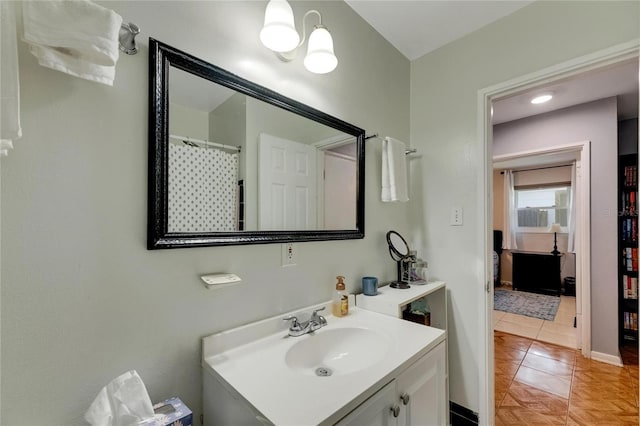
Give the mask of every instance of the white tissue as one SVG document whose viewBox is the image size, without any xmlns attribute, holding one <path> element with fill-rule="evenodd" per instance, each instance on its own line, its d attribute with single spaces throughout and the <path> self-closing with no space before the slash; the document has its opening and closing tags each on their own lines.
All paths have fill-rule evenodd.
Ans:
<svg viewBox="0 0 640 426">
<path fill-rule="evenodd" d="M 144 383 L 134 369 L 114 379 L 100 391 L 85 414 L 85 420 L 93 426 L 132 426 L 154 417 L 153 407 Z"/>
</svg>

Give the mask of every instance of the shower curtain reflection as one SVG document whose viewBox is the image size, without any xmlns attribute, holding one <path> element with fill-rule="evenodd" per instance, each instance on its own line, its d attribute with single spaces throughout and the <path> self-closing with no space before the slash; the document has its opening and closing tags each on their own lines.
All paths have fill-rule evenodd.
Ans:
<svg viewBox="0 0 640 426">
<path fill-rule="evenodd" d="M 239 230 L 240 219 L 238 212 L 238 154 L 226 152 L 216 148 L 210 148 L 169 143 L 169 173 L 168 230 L 173 233 L 235 231 Z"/>
</svg>

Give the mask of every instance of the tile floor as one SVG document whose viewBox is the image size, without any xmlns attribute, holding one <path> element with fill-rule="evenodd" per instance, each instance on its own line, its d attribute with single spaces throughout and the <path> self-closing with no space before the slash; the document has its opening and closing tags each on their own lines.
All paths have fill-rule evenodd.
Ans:
<svg viewBox="0 0 640 426">
<path fill-rule="evenodd" d="M 577 349 L 577 329 L 573 327 L 576 310 L 575 297 L 567 296 L 561 296 L 560 304 L 554 321 L 548 321 L 536 318 L 494 310 L 493 315 L 494 330 L 512 334 Z M 502 289 L 508 289 L 503 286 Z"/>
<path fill-rule="evenodd" d="M 638 364 L 637 347 L 630 349 L 626 354 L 624 367 L 618 367 L 584 358 L 575 350 L 497 331 L 494 335 L 495 349 L 495 425 L 603 425 L 638 425 Z"/>
</svg>

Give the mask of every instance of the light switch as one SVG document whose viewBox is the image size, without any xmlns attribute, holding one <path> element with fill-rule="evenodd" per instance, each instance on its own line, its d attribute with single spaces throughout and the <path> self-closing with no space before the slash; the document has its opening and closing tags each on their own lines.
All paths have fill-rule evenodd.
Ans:
<svg viewBox="0 0 640 426">
<path fill-rule="evenodd" d="M 281 267 L 292 266 L 296 266 L 296 251 L 294 247 L 293 243 L 282 243 L 282 260 Z"/>
<path fill-rule="evenodd" d="M 451 211 L 450 224 L 450 225 L 455 226 L 461 226 L 463 223 L 463 211 L 462 207 L 453 207 Z"/>
</svg>

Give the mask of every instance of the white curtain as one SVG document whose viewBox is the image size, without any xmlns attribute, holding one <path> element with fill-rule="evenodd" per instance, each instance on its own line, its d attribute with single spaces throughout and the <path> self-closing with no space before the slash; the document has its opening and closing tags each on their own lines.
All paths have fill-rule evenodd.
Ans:
<svg viewBox="0 0 640 426">
<path fill-rule="evenodd" d="M 517 217 L 517 213 L 515 197 L 514 180 L 513 172 L 507 169 L 504 173 L 504 193 L 505 197 L 504 208 L 504 228 L 503 249 L 509 250 L 513 250 L 517 249 L 516 237 Z"/>
<path fill-rule="evenodd" d="M 22 136 L 20 121 L 20 100 L 17 39 L 15 2 L 7 1 L 0 1 L 0 125 L 0 156 L 7 156 L 9 149 L 13 149 L 13 142 Z"/>
<path fill-rule="evenodd" d="M 569 202 L 568 229 L 568 245 L 567 252 L 575 252 L 575 234 L 576 212 L 576 207 L 575 209 L 576 201 L 576 163 L 574 162 L 571 167 L 571 184 Z"/>
</svg>

